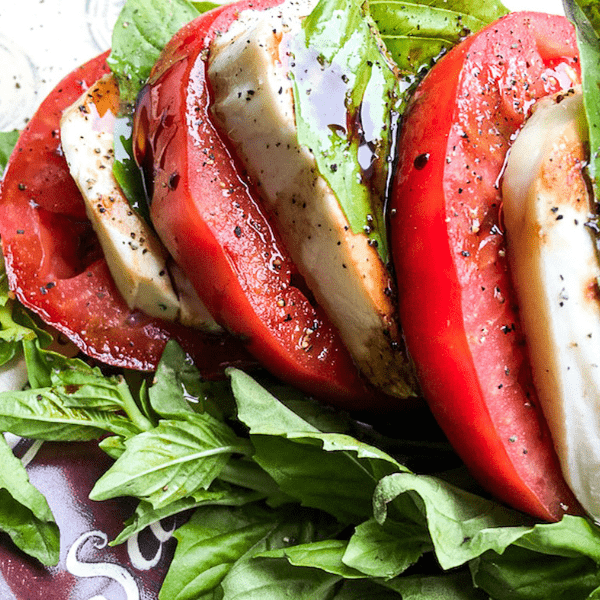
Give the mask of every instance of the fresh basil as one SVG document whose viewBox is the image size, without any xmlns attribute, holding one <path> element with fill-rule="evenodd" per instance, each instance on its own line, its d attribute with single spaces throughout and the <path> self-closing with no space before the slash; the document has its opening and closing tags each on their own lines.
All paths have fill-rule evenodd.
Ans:
<svg viewBox="0 0 600 600">
<path fill-rule="evenodd" d="M 45 439 L 77 440 L 106 431 L 114 433 L 101 443 L 118 459 L 96 485 L 91 495 L 95 500 L 129 494 L 141 500 L 138 509 L 114 543 L 120 543 L 160 519 L 194 511 L 190 521 L 177 530 L 178 547 L 161 593 L 161 598 L 235 597 L 260 593 L 261 598 L 280 599 L 283 592 L 299 598 L 392 598 L 481 600 L 481 589 L 497 598 L 541 598 L 545 576 L 550 589 L 576 599 L 581 589 L 596 590 L 600 561 L 598 528 L 581 517 L 565 517 L 561 523 L 535 526 L 530 518 L 452 485 L 442 478 L 413 474 L 391 454 L 369 443 L 369 428 L 358 427 L 362 441 L 349 435 L 351 420 L 335 413 L 317 415 L 314 403 L 279 384 L 260 382 L 238 369 L 229 369 L 230 391 L 221 383 L 209 390 L 178 347 L 168 347 L 150 386 L 144 380 L 109 378 L 101 384 L 99 372 L 70 359 L 57 360 L 40 371 L 39 379 L 50 387 L 0 395 L 0 426 L 12 425 L 14 431 Z M 236 434 L 227 422 L 234 413 L 203 410 L 218 402 L 222 392 L 227 405 L 233 396 L 237 415 Z M 147 428 L 139 428 L 139 413 L 126 407 L 132 400 L 147 420 Z M 537 596 L 524 592 L 520 585 L 537 586 Z M 546 564 L 552 565 L 560 576 L 550 577 Z M 471 571 L 480 590 L 468 585 Z M 39 351 L 38 362 L 54 355 Z M 530 560 L 526 569 L 516 558 Z M 204 403 L 197 400 L 204 389 Z"/>
<path fill-rule="evenodd" d="M 0 252 L 0 367 L 4 365 L 23 352 L 23 344 L 36 339 L 40 339 L 44 342 L 49 342 L 48 336 L 41 331 L 21 306 L 14 300 L 9 291 L 8 281 L 4 265 L 4 260 Z"/>
<path fill-rule="evenodd" d="M 127 110 L 115 121 L 114 138 L 113 144 L 114 150 L 113 175 L 131 206 L 147 223 L 151 224 L 149 209 L 149 205 L 141 172 L 135 161 L 133 148 L 132 129 L 132 114 Z"/>
<path fill-rule="evenodd" d="M 576 26 L 578 45 L 581 63 L 583 97 L 588 126 L 590 151 L 590 158 L 588 169 L 596 200 L 600 198 L 600 97 L 599 91 L 600 87 L 600 12 L 597 1 L 591 0 L 563 0 L 565 12 Z"/>
<path fill-rule="evenodd" d="M 249 449 L 246 441 L 237 438 L 230 428 L 205 413 L 191 415 L 179 420 L 161 420 L 156 427 L 125 441 L 125 451 L 110 469 L 96 483 L 90 495 L 93 500 L 101 500 L 126 495 L 134 496 L 151 502 L 154 508 L 160 508 L 171 502 L 190 496 L 199 489 L 208 488 L 225 465 L 230 456 L 235 453 L 246 454 Z"/>
<path fill-rule="evenodd" d="M 315 512 L 295 506 L 272 510 L 254 504 L 236 508 L 208 507 L 198 510 L 189 522 L 178 530 L 175 535 L 178 541 L 175 557 L 160 594 L 161 600 L 191 600 L 203 597 L 224 597 L 211 595 L 222 587 L 226 598 L 232 597 L 239 585 L 251 585 L 246 568 L 252 568 L 256 562 L 250 558 L 270 549 L 286 547 L 298 543 L 306 543 L 329 537 L 341 531 L 339 525 L 333 520 Z M 256 584 L 257 598 L 268 598 L 264 584 L 268 577 L 262 577 Z M 288 598 L 300 598 L 287 589 Z M 284 594 L 287 590 L 282 587 L 277 593 Z M 311 586 L 310 581 L 306 581 L 304 586 Z M 312 572 L 318 578 L 318 572 Z"/>
<path fill-rule="evenodd" d="M 197 8 L 187 0 L 171 0 L 160 2 L 152 0 L 128 0 L 121 12 L 113 30 L 112 47 L 108 62 L 119 83 L 120 93 L 122 103 L 133 106 L 139 91 L 146 81 L 161 51 L 174 34 L 184 25 L 200 14 Z"/>
<path fill-rule="evenodd" d="M 3 467 L 0 471 L 0 530 L 6 532 L 20 549 L 46 565 L 54 565 L 58 563 L 59 557 L 59 532 L 53 516 L 45 498 L 30 482 L 27 474 L 21 462 L 13 454 L 4 437 L 0 434 L 0 463 Z"/>
<path fill-rule="evenodd" d="M 485 553 L 470 564 L 475 584 L 486 590 L 496 600 L 522 599 L 533 600 L 543 600 L 549 598 L 568 598 L 572 600 L 584 600 L 600 597 L 600 558 L 598 554 L 598 529 L 583 519 L 566 516 L 561 523 L 551 525 L 539 524 L 515 544 L 501 553 L 491 551 Z"/>
<path fill-rule="evenodd" d="M 470 33 L 474 33 L 509 12 L 498 0 L 482 2 L 473 2 L 469 0 L 450 0 L 446 1 L 430 0 L 411 2 L 402 2 L 395 0 L 370 0 L 369 10 L 372 17 L 377 24 L 381 36 L 393 58 L 402 73 L 411 77 L 431 67 L 434 61 Z"/>
<path fill-rule="evenodd" d="M 140 502 L 131 518 L 125 523 L 125 527 L 117 537 L 109 544 L 114 546 L 122 543 L 135 534 L 140 532 L 145 528 L 164 519 L 190 512 L 193 509 L 203 506 L 216 506 L 237 507 L 257 502 L 262 499 L 263 495 L 253 491 L 228 485 L 222 482 L 218 481 L 213 483 L 208 490 L 197 490 L 192 496 L 183 498 L 168 504 L 158 509 L 153 508 L 150 502 L 144 501 Z"/>
<path fill-rule="evenodd" d="M 387 238 L 385 228 L 384 211 L 393 141 L 401 105 L 399 84 L 392 62 L 384 53 L 375 27 L 359 1 L 322 0 L 304 21 L 302 33 L 293 40 L 291 47 L 294 57 L 291 67 L 298 138 L 301 145 L 311 149 L 321 175 L 333 190 L 353 232 L 367 235 L 376 246 L 383 261 L 388 262 Z"/>
<path fill-rule="evenodd" d="M 15 130 L 14 131 L 4 132 L 0 132 L 0 178 L 6 166 L 9 158 L 18 140 L 20 132 Z"/>
<path fill-rule="evenodd" d="M 0 392 L 0 430 L 9 432 L 22 437 L 52 441 L 87 441 L 97 439 L 106 431 L 125 436 L 134 435 L 138 430 L 127 419 L 114 413 L 109 413 L 94 409 L 66 408 L 61 400 L 68 394 L 68 389 L 37 388 L 16 392 Z"/>
<path fill-rule="evenodd" d="M 255 449 L 254 459 L 278 484 L 283 492 L 301 501 L 303 505 L 325 510 L 343 522 L 355 522 L 370 514 L 373 494 L 377 482 L 385 475 L 405 469 L 383 451 L 342 434 L 321 432 L 297 415 L 241 371 L 231 370 L 232 387 L 238 407 L 238 418 L 249 427 L 251 441 Z M 332 489 L 331 482 L 335 478 L 336 484 Z"/>
</svg>

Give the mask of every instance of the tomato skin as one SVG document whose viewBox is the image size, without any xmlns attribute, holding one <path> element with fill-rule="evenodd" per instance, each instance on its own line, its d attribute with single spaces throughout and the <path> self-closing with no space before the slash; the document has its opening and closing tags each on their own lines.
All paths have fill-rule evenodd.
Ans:
<svg viewBox="0 0 600 600">
<path fill-rule="evenodd" d="M 11 157 L 0 188 L 0 232 L 10 287 L 20 302 L 73 341 L 85 354 L 111 365 L 142 370 L 154 370 L 168 338 L 175 338 L 194 359 L 206 377 L 218 377 L 228 364 L 247 366 L 256 364 L 238 342 L 229 336 L 209 336 L 176 324 L 150 318 L 138 311 L 131 311 L 121 297 L 112 279 L 97 239 L 86 216 L 84 202 L 71 176 L 60 146 L 59 124 L 62 111 L 73 103 L 87 88 L 108 71 L 105 52 L 74 71 L 61 81 L 42 104 L 22 134 Z"/>
<path fill-rule="evenodd" d="M 574 29 L 564 18 L 534 13 L 512 13 L 454 48 L 428 74 L 417 91 L 406 114 L 399 144 L 400 152 L 390 215 L 393 254 L 398 278 L 400 317 L 422 389 L 438 422 L 476 478 L 498 498 L 523 511 L 546 520 L 557 520 L 566 512 L 578 513 L 581 509 L 563 479 L 550 436 L 533 388 L 524 339 L 520 328 L 515 298 L 504 252 L 505 243 L 500 220 L 501 199 L 498 185 L 511 137 L 522 124 L 530 104 L 537 98 L 557 91 L 568 78 L 569 70 L 578 69 Z"/>
<path fill-rule="evenodd" d="M 206 55 L 210 41 L 218 31 L 226 30 L 244 8 L 262 9 L 279 4 L 279 0 L 252 2 L 244 1 L 212 10 L 185 27 L 171 40 L 151 74 L 149 85 L 138 99 L 134 129 L 136 158 L 146 171 L 152 198 L 151 217 L 159 235 L 177 262 L 187 274 L 212 315 L 231 332 L 245 340 L 247 348 L 272 373 L 302 390 L 352 410 L 398 407 L 398 403 L 367 388 L 337 334 L 320 308 L 312 304 L 296 269 L 251 187 L 239 174 L 243 172 L 212 120 L 210 112 L 210 88 L 206 73 Z"/>
</svg>

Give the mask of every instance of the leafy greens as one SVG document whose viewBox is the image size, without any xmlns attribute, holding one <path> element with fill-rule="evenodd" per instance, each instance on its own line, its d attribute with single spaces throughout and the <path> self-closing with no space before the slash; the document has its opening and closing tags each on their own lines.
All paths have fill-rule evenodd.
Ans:
<svg viewBox="0 0 600 600">
<path fill-rule="evenodd" d="M 581 591 L 600 593 L 599 529 L 581 517 L 566 517 L 558 524 L 534 524 L 528 517 L 451 484 L 452 474 L 415 474 L 383 447 L 382 440 L 369 429 L 360 429 L 343 415 L 332 411 L 324 419 L 313 402 L 267 379 L 262 382 L 237 369 L 228 369 L 229 382 L 204 383 L 178 346 L 170 341 L 156 374 L 147 386 L 130 385 L 122 378 L 105 378 L 76 359 L 59 359 L 47 351 L 39 351 L 34 366 L 49 362 L 38 379 L 51 375 L 43 392 L 55 398 L 53 407 L 46 403 L 36 409 L 38 422 L 52 422 L 56 411 L 73 417 L 70 422 L 72 439 L 83 439 L 103 428 L 109 435 L 111 452 L 120 447 L 116 462 L 98 482 L 91 497 L 108 498 L 126 494 L 141 499 L 137 510 L 115 543 L 120 543 L 149 524 L 179 512 L 194 509 L 193 517 L 175 533 L 179 544 L 161 593 L 163 599 L 251 597 L 259 593 L 261 599 L 300 598 L 399 598 L 482 598 L 481 589 L 497 598 L 547 598 L 548 588 L 571 598 L 584 598 Z M 0 428 L 22 433 L 20 392 L 2 392 Z M 71 394 L 61 391 L 67 381 Z M 557 571 L 551 578 L 548 564 Z M 61 430 L 57 439 L 68 438 Z"/>
<path fill-rule="evenodd" d="M 596 200 L 600 198 L 600 49 L 600 12 L 597 1 L 589 0 L 564 0 L 565 13 L 576 26 L 578 43 L 581 61 L 583 95 L 588 125 L 590 145 L 590 156 L 589 171 Z"/>
</svg>

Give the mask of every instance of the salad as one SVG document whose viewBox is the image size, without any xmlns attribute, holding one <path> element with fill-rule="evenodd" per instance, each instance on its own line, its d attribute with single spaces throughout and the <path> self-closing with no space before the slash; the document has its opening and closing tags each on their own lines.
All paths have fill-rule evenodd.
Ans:
<svg viewBox="0 0 600 600">
<path fill-rule="evenodd" d="M 428 415 L 396 325 L 386 322 L 385 335 L 393 340 L 394 378 L 359 353 L 364 346 L 344 333 L 345 313 L 331 317 L 326 290 L 313 290 L 317 304 L 297 281 L 319 279 L 303 262 L 304 241 L 258 246 L 269 267 L 245 266 L 249 247 L 226 246 L 241 278 L 250 271 L 264 286 L 297 294 L 270 298 L 292 319 L 310 318 L 297 343 L 297 329 L 270 326 L 271 310 L 256 304 L 250 291 L 238 296 L 224 266 L 202 281 L 195 278 L 197 222 L 209 223 L 214 214 L 187 214 L 186 193 L 193 186 L 210 196 L 235 197 L 239 209 L 247 187 L 230 184 L 241 172 L 265 171 L 270 165 L 252 163 L 254 152 L 235 139 L 237 102 L 270 106 L 244 78 L 240 93 L 219 92 L 218 78 L 211 81 L 223 123 L 237 154 L 249 159 L 240 166 L 206 133 L 193 138 L 186 152 L 204 154 L 207 173 L 222 154 L 217 173 L 224 182 L 218 194 L 180 157 L 189 140 L 177 138 L 168 115 L 192 114 L 199 132 L 204 125 L 202 82 L 182 101 L 173 74 L 206 59 L 210 40 L 226 46 L 243 39 L 238 61 L 247 47 L 260 56 L 263 42 L 226 35 L 243 21 L 240 8 L 177 0 L 128 0 L 114 30 L 111 55 L 101 55 L 67 77 L 41 108 L 48 121 L 34 120 L 18 142 L 16 133 L 2 134 L 2 156 L 21 168 L 17 176 L 8 167 L 2 194 L 28 195 L 25 205 L 4 203 L 0 211 L 7 268 L 2 291 L 2 362 L 13 381 L 0 396 L 0 431 L 47 442 L 92 442 L 115 461 L 93 486 L 91 502 L 130 497 L 140 502 L 113 544 L 121 544 L 153 524 L 178 514 L 187 520 L 175 531 L 177 546 L 159 598 L 541 598 L 593 598 L 600 586 L 598 579 L 598 530 L 563 485 L 557 463 L 536 478 L 559 499 L 560 509 L 521 504 L 485 477 L 496 465 L 482 466 L 485 491 L 471 477 Z M 371 157 L 392 152 L 394 120 L 404 113 L 407 125 L 415 113 L 413 92 L 429 67 L 459 41 L 508 13 L 501 4 L 431 2 L 398 6 L 374 1 L 369 9 L 350 3 L 323 0 L 308 9 L 304 33 L 316 46 L 321 62 L 336 65 L 359 53 L 363 63 L 342 76 L 348 112 L 362 119 L 358 142 L 351 133 L 339 149 L 312 127 L 309 118 L 295 118 L 318 159 L 317 168 L 338 196 L 343 185 L 362 198 L 359 208 L 345 206 L 346 232 L 365 222 L 364 243 L 383 262 L 388 261 L 388 242 L 373 203 L 395 175 L 387 160 L 378 165 Z M 90 240 L 90 226 L 76 198 L 97 183 L 85 175 L 78 180 L 76 155 L 84 144 L 52 141 L 56 116 L 72 104 L 97 133 L 98 121 L 112 122 L 116 144 L 95 154 L 116 156 L 113 172 L 133 208 L 149 212 L 156 231 L 202 298 L 191 295 L 195 309 L 173 308 L 180 322 L 163 320 L 164 296 L 155 302 L 159 317 L 139 310 L 125 260 L 93 241 L 83 254 L 72 238 Z M 20 548 L 47 566 L 59 560 L 59 531 L 48 506 L 4 443 L 6 507 L 0 525 Z M 583 71 L 589 121 L 593 110 L 590 69 L 598 52 L 594 5 L 567 3 L 578 24 L 580 60 L 566 20 L 540 18 L 563 33 L 548 52 L 553 70 L 566 63 L 569 90 Z M 35 195 L 34 178 L 39 156 L 53 161 L 64 150 L 71 172 L 50 200 Z M 372 149 L 368 170 L 358 161 L 343 178 L 345 146 Z M 314 83 L 296 72 L 295 101 L 308 115 Z M 397 169 L 425 172 L 433 160 L 428 150 L 421 150 Z M 365 104 L 386 120 L 374 138 L 366 134 Z M 43 284 L 28 285 L 41 247 L 47 255 Z M 206 235 L 200 249 L 218 266 L 222 249 Z M 261 244 L 270 234 L 258 211 L 249 220 Z M 29 215 L 48 200 L 54 216 L 39 224 Z M 370 197 L 347 182 L 369 170 Z M 138 250 L 154 232 L 136 229 L 127 245 Z M 363 81 L 380 76 L 385 94 L 377 96 Z M 71 354 L 56 349 L 63 333 L 77 345 Z M 109 90 L 111 68 L 120 83 L 120 103 Z M 216 78 L 233 67 L 210 57 Z M 244 241 L 248 230 L 235 224 L 228 237 Z M 509 508 L 489 495 L 489 491 L 525 511 Z M 343 25 L 333 32 L 326 25 L 333 16 Z M 277 23 L 266 28 L 286 32 L 294 26 Z M 253 7 L 268 11 L 276 2 L 257 2 Z M 159 252 L 160 272 L 172 265 Z M 157 120 L 152 113 L 163 103 L 165 117 Z M 460 457 L 477 473 L 468 451 Z M 426 41 L 417 33 L 426 25 L 431 31 Z M 434 22 L 441 7 L 451 17 Z M 281 221 L 296 225 L 297 211 Z M 191 331 L 182 314 L 199 326 Z M 214 222 L 230 224 L 223 212 Z M 297 247 L 288 260 L 283 248 Z M 65 174 L 63 160 L 53 173 Z M 272 127 L 284 134 L 283 120 Z M 108 211 L 98 204 L 98 220 Z M 35 159 L 18 158 L 36 150 Z M 333 408 L 310 396 L 328 399 Z"/>
</svg>

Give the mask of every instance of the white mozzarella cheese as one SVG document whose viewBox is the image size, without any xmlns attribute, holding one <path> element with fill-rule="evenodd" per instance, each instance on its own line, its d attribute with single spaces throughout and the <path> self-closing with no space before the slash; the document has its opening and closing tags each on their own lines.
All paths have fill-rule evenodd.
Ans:
<svg viewBox="0 0 600 600">
<path fill-rule="evenodd" d="M 64 112 L 61 122 L 61 138 L 62 146 L 72 176 L 83 196 L 87 214 L 98 237 L 111 273 L 118 289 L 130 308 L 137 308 L 149 315 L 169 320 L 180 320 L 184 323 L 211 330 L 219 328 L 197 296 L 186 293 L 182 299 L 173 285 L 168 266 L 168 253 L 154 232 L 129 204 L 114 176 L 112 168 L 114 160 L 113 141 L 114 126 L 119 106 L 119 95 L 115 80 L 109 76 L 105 76 L 90 88 L 80 99 Z M 177 281 L 188 290 L 185 279 L 181 273 Z"/>
<path fill-rule="evenodd" d="M 412 392 L 406 382 L 407 366 L 402 353 L 391 341 L 398 338 L 395 311 L 390 295 L 390 274 L 366 235 L 353 233 L 336 196 L 319 172 L 313 153 L 298 142 L 292 86 L 286 65 L 286 40 L 300 28 L 300 17 L 279 19 L 280 11 L 273 11 L 261 20 L 249 19 L 245 26 L 239 23 L 236 30 L 217 38 L 211 46 L 208 73 L 214 93 L 213 112 L 217 121 L 234 146 L 250 177 L 258 186 L 262 200 L 276 222 L 289 252 L 315 297 L 338 329 L 345 344 L 360 369 L 373 384 L 391 394 L 405 396 Z"/>
<path fill-rule="evenodd" d="M 519 134 L 511 149 L 502 187 L 504 214 L 511 270 L 515 283 L 537 391 L 549 425 L 565 477 L 581 504 L 596 520 L 600 521 L 600 297 L 598 286 L 600 271 L 594 239 L 588 226 L 592 206 L 582 171 L 585 161 L 586 125 L 581 93 L 572 92 L 538 102 L 538 108 Z"/>
</svg>

